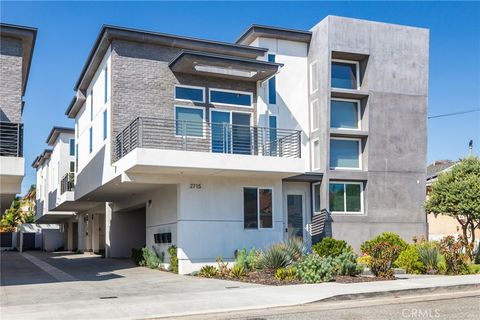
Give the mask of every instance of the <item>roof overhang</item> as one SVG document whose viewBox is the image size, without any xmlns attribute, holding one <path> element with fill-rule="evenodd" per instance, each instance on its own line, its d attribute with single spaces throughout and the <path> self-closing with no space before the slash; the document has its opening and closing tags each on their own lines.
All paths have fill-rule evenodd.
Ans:
<svg viewBox="0 0 480 320">
<path fill-rule="evenodd" d="M 248 45 L 252 43 L 255 39 L 259 37 L 270 38 L 293 41 L 298 42 L 303 42 L 309 44 L 312 36 L 312 32 L 308 31 L 291 29 L 268 26 L 253 24 L 239 36 L 235 43 L 239 44 Z"/>
<path fill-rule="evenodd" d="M 67 222 L 67 221 L 73 217 L 75 217 L 75 213 L 47 213 L 35 220 L 35 223 L 39 224 L 58 224 Z"/>
<path fill-rule="evenodd" d="M 186 50 L 183 50 L 169 62 L 169 67 L 173 72 L 191 74 L 237 80 L 242 81 L 250 81 L 254 82 L 267 80 L 278 72 L 280 68 L 283 64 L 276 63 L 253 59 L 230 56 Z"/>
<path fill-rule="evenodd" d="M 164 46 L 194 50 L 198 50 L 223 54 L 228 54 L 250 58 L 255 58 L 262 55 L 268 50 L 264 48 L 252 47 L 244 45 L 181 36 L 155 32 L 126 28 L 114 26 L 104 25 L 99 34 L 77 81 L 74 90 L 86 90 L 88 85 L 110 44 L 115 39 L 144 43 L 155 44 Z"/>
<path fill-rule="evenodd" d="M 0 38 L 8 37 L 18 39 L 22 41 L 22 96 L 26 95 L 25 94 L 33 53 L 36 38 L 37 30 L 38 29 L 30 27 L 0 23 Z"/>
<path fill-rule="evenodd" d="M 53 151 L 49 149 L 45 149 L 42 153 L 41 155 L 37 156 L 33 163 L 32 162 L 32 167 L 36 169 L 37 168 L 42 165 L 45 161 L 46 160 L 50 158 L 52 152 Z"/>
<path fill-rule="evenodd" d="M 63 127 L 54 126 L 50 132 L 47 138 L 46 142 L 49 146 L 53 146 L 61 133 L 74 134 L 75 130 L 73 128 L 69 128 Z"/>
<path fill-rule="evenodd" d="M 318 182 L 322 181 L 323 177 L 323 173 L 315 172 L 308 172 L 306 173 L 290 177 L 283 179 L 283 181 L 288 182 L 312 182 L 310 183 Z"/>
<path fill-rule="evenodd" d="M 68 117 L 69 118 L 75 118 L 76 115 L 86 100 L 86 96 L 83 90 L 77 90 L 76 95 L 72 99 L 65 113 Z"/>
</svg>

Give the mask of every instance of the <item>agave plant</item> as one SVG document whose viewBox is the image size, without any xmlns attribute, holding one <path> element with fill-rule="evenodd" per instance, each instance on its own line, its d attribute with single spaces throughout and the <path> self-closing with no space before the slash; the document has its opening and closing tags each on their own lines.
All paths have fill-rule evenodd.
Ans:
<svg viewBox="0 0 480 320">
<path fill-rule="evenodd" d="M 289 255 L 292 261 L 297 261 L 301 259 L 304 255 L 306 251 L 306 249 L 302 238 L 293 236 L 288 238 L 287 242 L 285 244 L 287 252 Z"/>
<path fill-rule="evenodd" d="M 440 254 L 439 248 L 435 245 L 430 244 L 426 243 L 426 244 L 421 245 L 417 248 L 420 259 L 424 264 L 428 273 L 431 274 L 436 274 L 438 271 L 438 266 L 439 262 Z"/>
<path fill-rule="evenodd" d="M 259 263 L 262 269 L 273 270 L 280 268 L 284 268 L 288 266 L 292 261 L 286 245 L 282 243 L 278 243 L 280 244 L 275 244 L 270 247 L 262 252 Z"/>
</svg>

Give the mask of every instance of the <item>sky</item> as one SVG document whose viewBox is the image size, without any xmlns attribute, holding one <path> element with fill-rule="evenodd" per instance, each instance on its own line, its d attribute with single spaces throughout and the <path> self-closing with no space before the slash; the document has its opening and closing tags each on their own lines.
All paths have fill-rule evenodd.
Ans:
<svg viewBox="0 0 480 320">
<path fill-rule="evenodd" d="M 31 184 L 35 184 L 35 171 L 30 165 L 38 154 L 47 147 L 45 140 L 52 127 L 56 125 L 73 127 L 74 122 L 63 115 L 74 93 L 73 88 L 102 25 L 107 24 L 231 42 L 252 23 L 308 30 L 328 15 L 334 15 L 428 28 L 430 33 L 429 116 L 480 108 L 480 2 L 270 2 L 53 2 L 10 2 L 2 0 L 0 4 L 0 22 L 37 27 L 38 33 L 25 97 L 24 124 L 24 154 L 26 166 L 26 173 L 21 191 L 26 191 Z M 428 125 L 428 162 L 441 159 L 458 159 L 468 154 L 468 142 L 472 139 L 474 143 L 473 154 L 480 155 L 480 111 L 454 116 L 430 119 Z"/>
</svg>

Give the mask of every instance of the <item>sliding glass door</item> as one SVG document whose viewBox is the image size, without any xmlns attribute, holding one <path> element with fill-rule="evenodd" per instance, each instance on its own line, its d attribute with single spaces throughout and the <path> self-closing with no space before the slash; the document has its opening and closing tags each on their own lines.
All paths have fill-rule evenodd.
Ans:
<svg viewBox="0 0 480 320">
<path fill-rule="evenodd" d="M 251 113 L 238 113 L 234 112 L 213 110 L 211 113 L 211 128 L 212 132 L 211 136 L 212 152 L 219 153 L 251 154 L 251 131 L 250 125 Z"/>
</svg>

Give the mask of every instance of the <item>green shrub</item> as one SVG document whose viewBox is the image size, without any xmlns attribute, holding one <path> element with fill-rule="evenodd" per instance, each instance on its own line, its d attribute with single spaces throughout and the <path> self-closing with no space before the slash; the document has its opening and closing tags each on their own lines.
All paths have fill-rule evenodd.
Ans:
<svg viewBox="0 0 480 320">
<path fill-rule="evenodd" d="M 206 265 L 202 267 L 198 273 L 198 275 L 202 276 L 203 277 L 209 278 L 213 277 L 217 275 L 218 271 L 214 266 L 210 265 Z"/>
<path fill-rule="evenodd" d="M 297 276 L 305 283 L 318 283 L 333 280 L 334 268 L 335 263 L 333 257 L 321 257 L 316 254 L 311 254 L 304 257 L 304 259 L 299 262 L 296 267 Z"/>
<path fill-rule="evenodd" d="M 416 245 L 411 244 L 407 246 L 407 248 L 401 252 L 399 256 L 395 262 L 395 264 L 404 269 L 409 274 L 420 274 L 424 273 L 426 269 L 424 264 L 420 258 L 419 249 Z"/>
<path fill-rule="evenodd" d="M 288 266 L 291 262 L 291 258 L 286 248 L 286 245 L 282 243 L 278 243 L 271 246 L 262 252 L 259 263 L 262 269 L 270 270 L 273 271 L 279 268 L 284 268 Z"/>
<path fill-rule="evenodd" d="M 366 254 L 363 255 L 357 258 L 357 262 L 358 264 L 363 266 L 367 266 L 369 265 L 371 260 L 371 256 Z"/>
<path fill-rule="evenodd" d="M 131 259 L 136 265 L 140 266 L 144 266 L 145 264 L 144 258 L 143 257 L 143 253 L 142 249 L 131 248 Z"/>
<path fill-rule="evenodd" d="M 472 264 L 468 266 L 469 274 L 475 274 L 480 273 L 480 264 Z"/>
<path fill-rule="evenodd" d="M 170 256 L 170 265 L 169 270 L 175 273 L 178 273 L 178 262 L 177 251 L 177 247 L 174 245 L 173 245 L 169 247 L 168 248 L 167 250 Z"/>
<path fill-rule="evenodd" d="M 250 271 L 250 267 L 248 261 L 248 257 L 247 250 L 244 248 L 240 250 L 237 250 L 235 260 L 235 265 L 239 265 L 243 267 L 246 271 Z"/>
<path fill-rule="evenodd" d="M 381 242 L 375 244 L 367 250 L 371 257 L 369 267 L 374 275 L 378 277 L 387 278 L 393 278 L 393 265 L 395 260 L 397 259 L 401 249 L 399 245 L 391 244 L 387 242 Z"/>
<path fill-rule="evenodd" d="M 383 243 L 385 242 L 391 245 L 391 246 L 395 245 L 399 247 L 401 251 L 397 251 L 399 256 L 400 252 L 406 249 L 408 245 L 400 236 L 394 233 L 389 232 L 385 232 L 381 234 L 370 240 L 366 241 L 361 244 L 361 251 L 364 253 L 371 255 L 370 253 L 375 245 L 379 243 Z M 398 256 L 393 259 L 395 260 L 399 257 Z"/>
<path fill-rule="evenodd" d="M 440 253 L 438 245 L 434 243 L 429 242 L 425 242 L 417 245 L 417 250 L 419 257 L 425 268 L 425 272 L 429 274 L 437 274 L 439 271 L 439 267 Z"/>
<path fill-rule="evenodd" d="M 297 275 L 296 274 L 297 272 L 295 267 L 291 266 L 290 267 L 284 268 L 280 268 L 275 271 L 275 278 L 279 279 L 277 280 L 287 281 L 291 281 L 295 279 L 296 279 Z"/>
<path fill-rule="evenodd" d="M 242 265 L 234 265 L 232 269 L 231 270 L 230 274 L 233 278 L 237 278 L 237 279 L 245 276 L 247 273 L 245 269 Z"/>
<path fill-rule="evenodd" d="M 340 254 L 335 260 L 335 273 L 339 275 L 352 276 L 358 275 L 363 271 L 363 267 L 357 264 L 357 257 L 352 251 L 346 250 Z"/>
<path fill-rule="evenodd" d="M 469 260 L 468 256 L 465 252 L 465 249 L 468 244 L 461 236 L 457 241 L 453 236 L 445 236 L 440 242 L 440 251 L 445 258 L 446 268 L 446 272 L 450 274 L 468 274 L 468 264 Z"/>
<path fill-rule="evenodd" d="M 142 247 L 142 252 L 144 264 L 144 266 L 148 266 L 146 267 L 153 269 L 157 269 L 159 266 L 161 262 L 160 258 L 158 256 L 155 252 L 148 249 L 149 248 L 144 247 L 143 249 Z"/>
<path fill-rule="evenodd" d="M 261 255 L 261 251 L 255 249 L 251 249 L 247 257 L 247 264 L 250 269 L 250 270 L 254 270 L 262 268 L 261 267 L 260 261 Z"/>
<path fill-rule="evenodd" d="M 352 248 L 348 245 L 346 241 L 334 239 L 335 238 L 326 237 L 319 242 L 312 246 L 312 251 L 318 255 L 322 257 L 332 257 L 334 258 L 339 256 L 343 251 L 347 250 L 352 251 Z"/>
<path fill-rule="evenodd" d="M 286 249 L 292 261 L 297 261 L 299 260 L 304 256 L 305 252 L 305 246 L 302 238 L 294 236 L 290 236 L 292 237 L 289 237 L 286 243 Z"/>
</svg>

